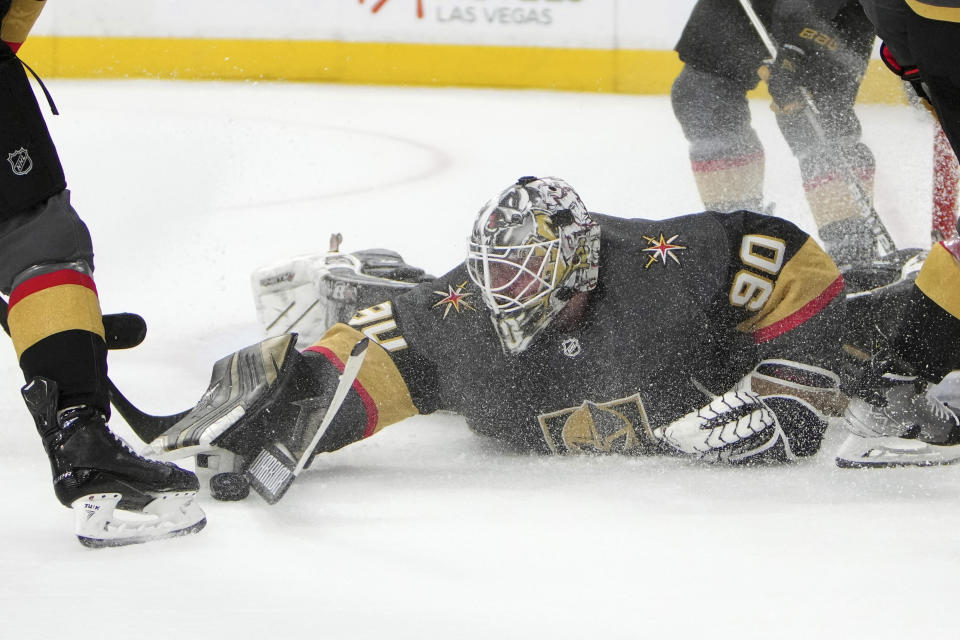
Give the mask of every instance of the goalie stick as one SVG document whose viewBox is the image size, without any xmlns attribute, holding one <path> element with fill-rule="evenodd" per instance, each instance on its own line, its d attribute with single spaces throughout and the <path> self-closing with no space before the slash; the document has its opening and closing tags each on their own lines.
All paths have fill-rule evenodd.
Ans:
<svg viewBox="0 0 960 640">
<path fill-rule="evenodd" d="M 265 501 L 272 505 L 280 500 L 296 478 L 303 470 L 311 459 L 314 450 L 339 410 L 358 374 L 366 354 L 370 339 L 365 337 L 354 346 L 341 374 L 332 399 L 319 426 L 307 446 L 297 459 L 279 444 L 268 445 L 261 450 L 247 469 L 246 474 L 251 487 L 258 492 Z"/>
<path fill-rule="evenodd" d="M 850 167 L 842 156 L 837 155 L 838 164 L 841 169 L 842 177 L 860 211 L 861 216 L 868 224 L 874 237 L 874 241 L 880 257 L 886 256 L 896 251 L 895 243 Z M 770 56 L 768 63 L 776 61 L 779 55 L 778 47 L 752 6 L 750 0 L 739 0 L 740 4 L 768 52 Z M 819 141 L 825 148 L 829 148 L 828 140 L 821 121 L 819 112 L 809 91 L 804 87 L 799 87 L 804 100 L 803 112 Z"/>
</svg>

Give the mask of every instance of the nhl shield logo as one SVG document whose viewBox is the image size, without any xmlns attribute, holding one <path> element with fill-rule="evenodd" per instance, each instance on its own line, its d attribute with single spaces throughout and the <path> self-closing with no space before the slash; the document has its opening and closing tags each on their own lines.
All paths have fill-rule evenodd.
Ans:
<svg viewBox="0 0 960 640">
<path fill-rule="evenodd" d="M 581 354 L 583 349 L 582 345 L 578 339 L 574 337 L 568 337 L 562 341 L 560 350 L 563 355 L 570 358 L 574 358 Z"/>
<path fill-rule="evenodd" d="M 28 174 L 31 170 L 33 166 L 32 160 L 27 150 L 22 147 L 8 154 L 7 160 L 14 175 L 21 176 Z"/>
</svg>

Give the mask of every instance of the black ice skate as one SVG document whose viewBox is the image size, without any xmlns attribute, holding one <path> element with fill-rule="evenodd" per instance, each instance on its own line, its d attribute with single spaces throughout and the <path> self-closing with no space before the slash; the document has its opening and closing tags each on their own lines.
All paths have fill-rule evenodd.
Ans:
<svg viewBox="0 0 960 640">
<path fill-rule="evenodd" d="M 203 511 L 194 503 L 199 484 L 195 475 L 172 464 L 153 461 L 137 455 L 107 428 L 105 416 L 99 410 L 83 405 L 57 410 L 58 391 L 56 382 L 40 377 L 31 380 L 21 391 L 35 422 L 50 460 L 55 492 L 60 502 L 74 510 L 77 536 L 82 544 L 92 547 L 117 546 L 194 533 L 202 529 L 206 522 Z"/>
<path fill-rule="evenodd" d="M 960 419 L 954 409 L 932 395 L 925 382 L 911 375 L 887 373 L 874 380 L 872 388 L 860 390 L 859 397 L 852 397 L 844 415 L 844 422 L 850 434 L 839 450 L 836 461 L 838 466 L 848 468 L 904 466 L 926 466 L 946 464 L 960 461 Z"/>
</svg>

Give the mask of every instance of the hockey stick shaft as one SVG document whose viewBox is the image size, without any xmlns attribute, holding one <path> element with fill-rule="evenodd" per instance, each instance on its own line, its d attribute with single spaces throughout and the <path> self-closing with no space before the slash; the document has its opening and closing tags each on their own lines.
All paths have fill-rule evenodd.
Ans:
<svg viewBox="0 0 960 640">
<path fill-rule="evenodd" d="M 755 30 L 769 53 L 769 57 L 768 62 L 773 63 L 778 55 L 778 50 L 776 45 L 766 28 L 761 21 L 754 8 L 749 0 L 739 0 L 739 3 L 751 22 Z"/>
<path fill-rule="evenodd" d="M 834 151 L 834 156 L 840 169 L 845 183 L 849 189 L 851 195 L 859 210 L 861 217 L 869 224 L 879 254 L 883 256 L 895 252 L 896 246 L 892 237 L 875 210 L 856 175 L 843 156 Z M 775 62 L 779 55 L 778 46 L 756 12 L 750 0 L 738 0 L 756 32 L 770 55 L 767 64 Z M 819 111 L 809 91 L 804 87 L 800 89 L 804 100 L 803 108 L 806 119 L 823 147 L 830 148 L 829 141 L 820 119 Z"/>
</svg>

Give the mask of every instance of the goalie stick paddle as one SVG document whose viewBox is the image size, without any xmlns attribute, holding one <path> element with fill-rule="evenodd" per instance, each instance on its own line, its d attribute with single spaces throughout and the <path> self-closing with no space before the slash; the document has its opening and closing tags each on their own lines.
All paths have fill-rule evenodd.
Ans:
<svg viewBox="0 0 960 640">
<path fill-rule="evenodd" d="M 861 216 L 870 227 L 880 257 L 886 256 L 896 251 L 896 246 L 891 235 L 883 223 L 853 171 L 842 156 L 834 154 L 841 171 L 842 177 L 860 211 Z M 779 54 L 777 45 L 760 19 L 749 0 L 738 1 L 770 55 L 769 62 L 775 61 Z M 804 99 L 803 112 L 818 139 L 825 148 L 829 148 L 828 140 L 821 121 L 819 112 L 810 93 L 805 87 L 801 87 L 801 93 Z"/>
<path fill-rule="evenodd" d="M 258 454 L 248 468 L 246 473 L 251 486 L 269 504 L 274 505 L 281 499 L 298 475 L 302 472 L 319 442 L 339 410 L 358 374 L 366 354 L 370 339 L 365 337 L 354 346 L 341 374 L 335 392 L 320 424 L 310 442 L 298 459 L 294 459 L 286 449 L 276 444 L 267 445 Z"/>
</svg>

